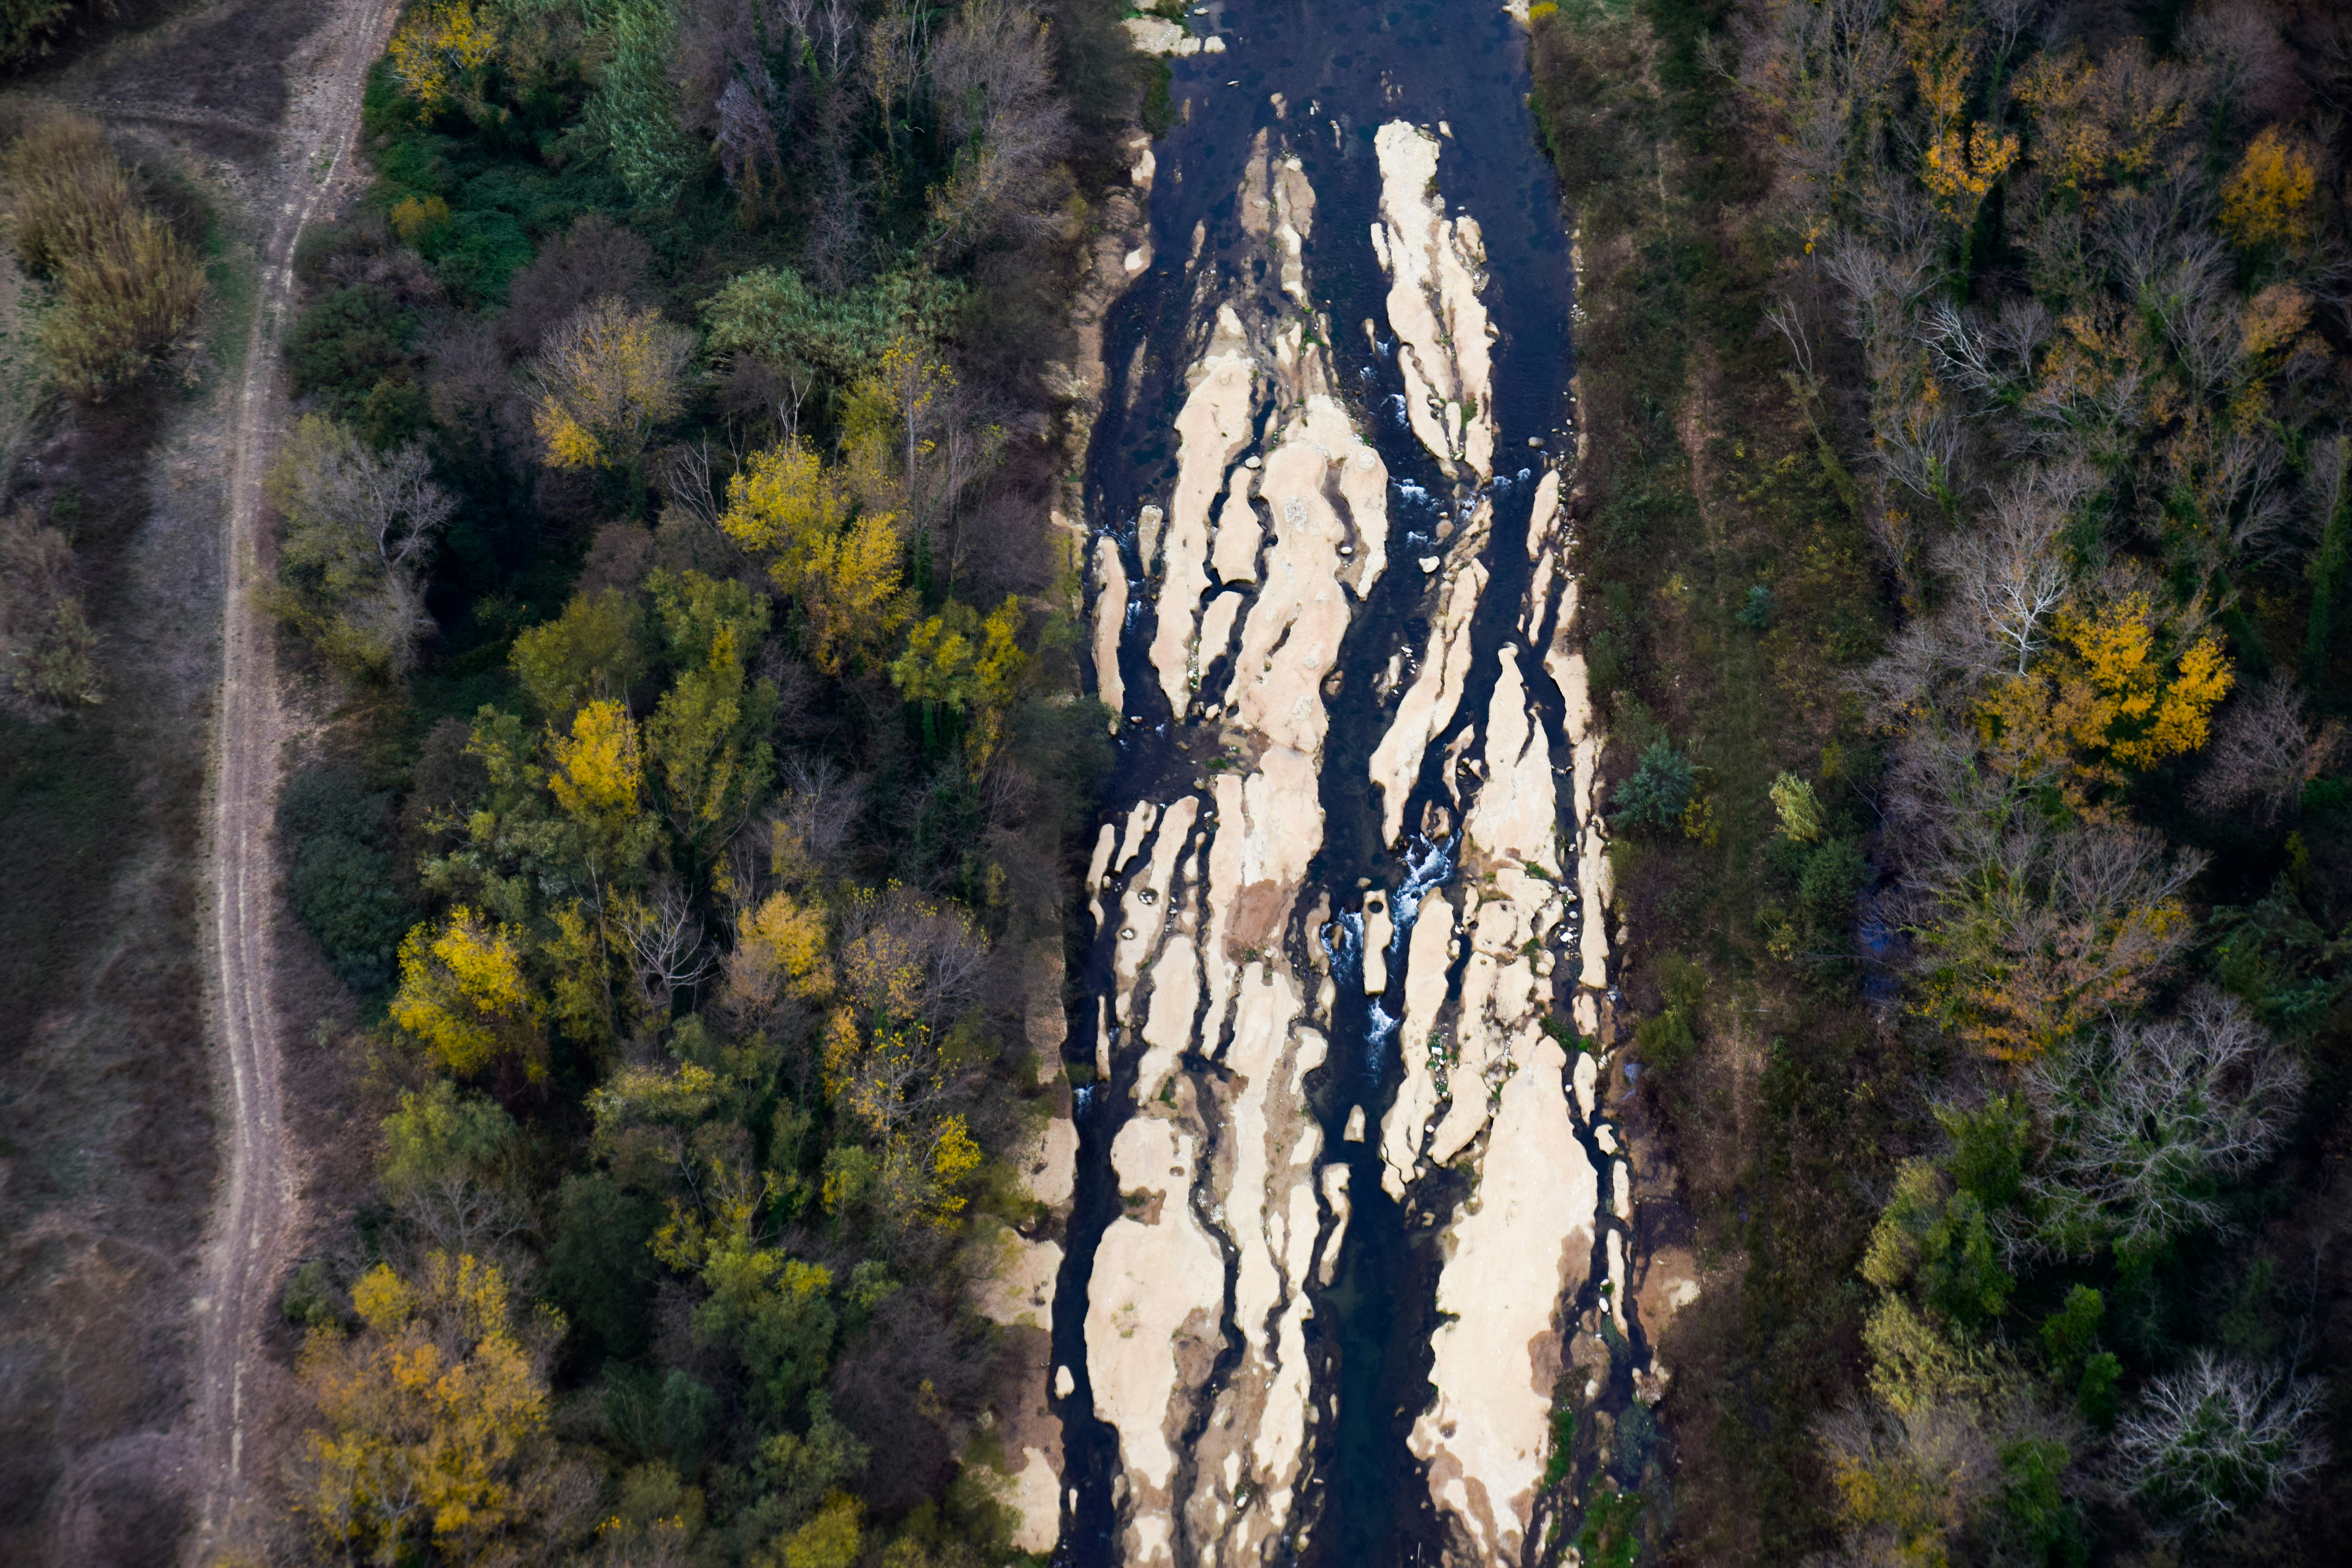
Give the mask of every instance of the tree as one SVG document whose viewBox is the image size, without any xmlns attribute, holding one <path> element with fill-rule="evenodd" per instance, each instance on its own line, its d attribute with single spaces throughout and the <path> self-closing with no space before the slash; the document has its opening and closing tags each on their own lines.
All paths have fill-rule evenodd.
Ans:
<svg viewBox="0 0 2352 1568">
<path fill-rule="evenodd" d="M 1054 89 L 1051 40 L 1046 24 L 1033 9 L 1003 0 L 969 0 L 935 45 L 930 62 L 931 89 L 950 136 L 960 142 L 950 174 L 929 193 L 935 254 L 951 258 L 988 241 L 1024 216 L 1047 205 L 1039 198 L 1050 189 L 1044 177 L 1069 143 L 1072 132 L 1068 113 Z"/>
<path fill-rule="evenodd" d="M 529 1227 L 529 1217 L 510 1189 L 519 1139 L 514 1121 L 496 1102 L 478 1095 L 463 1094 L 446 1079 L 436 1079 L 424 1093 L 404 1093 L 399 1109 L 383 1122 L 386 1147 L 377 1169 L 385 1194 L 412 1236 L 435 1251 L 491 1261 L 509 1258 L 513 1241 Z"/>
<path fill-rule="evenodd" d="M 1846 1409 L 1822 1421 L 1821 1437 L 1836 1498 L 1836 1510 L 1854 1562 L 1939 1567 L 1948 1560 L 1947 1543 L 1996 1482 L 1997 1461 L 1991 1447 L 1969 1409 L 1946 1402 L 1898 1409 Z"/>
<path fill-rule="evenodd" d="M 821 383 L 845 388 L 871 376 L 890 347 L 903 337 L 934 338 L 945 326 L 959 299 L 960 285 L 925 271 L 887 273 L 841 294 L 819 294 L 790 268 L 759 268 L 734 278 L 701 307 L 713 356 L 749 355 L 768 364 L 794 386 L 796 400 L 818 391 Z"/>
<path fill-rule="evenodd" d="M 1615 787 L 1612 815 L 1630 826 L 1664 827 L 1678 820 L 1690 804 L 1696 792 L 1696 779 L 1690 763 L 1670 742 L 1661 739 L 1647 750 L 1634 773 Z"/>
<path fill-rule="evenodd" d="M 2203 746 L 2211 710 L 2231 688 L 2235 675 L 2217 637 L 2181 626 L 2186 617 L 2159 613 L 2147 590 L 2134 588 L 2092 608 L 2072 603 L 2051 618 L 2057 643 L 2026 673 L 2008 677 L 1994 685 L 1977 710 L 1992 739 L 1991 758 L 2001 770 L 2022 780 L 2055 782 L 2079 800 L 2095 785 L 2121 786 L 2130 773 Z"/>
<path fill-rule="evenodd" d="M 2073 1042 L 2032 1068 L 2027 1080 L 2049 1118 L 2051 1148 L 2031 1186 L 2043 1214 L 2039 1246 L 2061 1253 L 2082 1253 L 2100 1244 L 2139 1252 L 2221 1218 L 2221 1185 L 2261 1165 L 2282 1142 L 2305 1083 L 2305 1068 L 2261 1029 L 2236 998 L 2199 986 L 2174 1015 L 2147 1024 L 2125 1024 Z"/>
<path fill-rule="evenodd" d="M 895 517 L 887 513 L 858 516 L 845 488 L 805 443 L 792 441 L 757 455 L 730 482 L 728 508 L 719 520 L 723 530 L 750 553 L 767 560 L 771 580 L 801 608 L 811 654 L 828 675 L 868 666 L 912 616 L 901 592 L 903 552 Z"/>
<path fill-rule="evenodd" d="M 655 309 L 634 310 L 618 296 L 607 295 L 583 307 L 548 333 L 529 374 L 535 392 L 534 423 L 550 466 L 561 468 L 625 468 L 636 463 L 655 426 L 675 416 L 682 405 L 679 377 L 695 347 L 690 332 L 663 321 Z"/>
<path fill-rule="evenodd" d="M 2296 247 L 2308 243 L 2313 232 L 2308 212 L 2316 184 L 2316 172 L 2310 150 L 2275 124 L 2259 132 L 2221 188 L 2221 226 L 2237 246 L 2249 249 L 2268 245 Z"/>
<path fill-rule="evenodd" d="M 493 928 L 471 910 L 460 904 L 437 927 L 423 923 L 411 931 L 400 950 L 401 984 L 389 1010 L 394 1022 L 425 1044 L 429 1059 L 461 1076 L 474 1076 L 501 1058 L 520 1056 L 533 1079 L 544 1074 L 543 1008 L 522 970 L 523 933 L 511 925 Z"/>
<path fill-rule="evenodd" d="M 428 122 L 450 103 L 479 101 L 475 78 L 497 55 L 499 40 L 495 16 L 486 7 L 478 10 L 469 0 L 442 0 L 410 11 L 386 49 L 393 75 L 404 95 L 417 102 L 419 121 Z"/>
<path fill-rule="evenodd" d="M 1780 834 L 1796 844 L 1820 843 L 1825 833 L 1822 811 L 1812 784 L 1795 774 L 1783 770 L 1769 787 L 1769 794 L 1778 817 Z"/>
<path fill-rule="evenodd" d="M 414 665 L 416 647 L 431 624 L 425 608 L 425 576 L 438 535 L 455 510 L 455 502 L 430 477 L 430 461 L 415 442 L 380 454 L 342 426 L 320 415 L 304 417 L 265 478 L 265 494 L 285 521 L 279 576 L 281 607 L 331 658 L 354 670 L 384 676 L 403 675 Z"/>
<path fill-rule="evenodd" d="M 644 672 L 646 658 L 639 635 L 644 618 L 635 599 L 618 589 L 608 588 L 599 595 L 576 595 L 561 616 L 517 635 L 510 661 L 516 675 L 543 716 L 552 723 L 564 724 L 583 703 L 600 700 L 625 700 Z"/>
<path fill-rule="evenodd" d="M 810 1520 L 777 1541 L 771 1549 L 753 1554 L 754 1568 L 852 1568 L 860 1559 L 862 1507 L 856 1499 L 845 1492 L 835 1492 Z"/>
<path fill-rule="evenodd" d="M 891 679 L 904 698 L 920 707 L 928 731 L 940 712 L 970 720 L 965 743 L 974 771 L 983 768 L 1002 739 L 1003 721 L 1030 662 L 1017 641 L 1024 616 L 1017 598 L 1010 595 L 983 620 L 978 612 L 956 600 L 910 630 L 906 651 L 888 667 Z"/>
<path fill-rule="evenodd" d="M 2292 679 L 2280 674 L 2252 692 L 2244 693 L 2222 709 L 2204 769 L 2189 791 L 2192 803 L 2204 814 L 2218 818 L 2250 810 L 2254 821 L 2266 826 L 2293 814 L 2305 788 L 2336 763 L 2345 752 L 2341 721 L 2330 720 L 2315 732 L 2305 716 L 2304 700 Z"/>
<path fill-rule="evenodd" d="M 776 1179 L 719 1155 L 707 1160 L 693 1205 L 672 1199 L 669 1216 L 652 1244 L 660 1262 L 698 1279 L 709 1293 L 693 1311 L 693 1332 L 698 1344 L 724 1344 L 736 1352 L 752 1379 L 754 1404 L 764 1425 L 780 1426 L 799 1414 L 804 1397 L 821 1384 L 829 1366 L 836 1323 L 831 1269 L 761 1245 L 757 1221 L 761 1209 L 779 1194 Z"/>
<path fill-rule="evenodd" d="M 2028 1060 L 2141 1002 L 2158 973 L 2193 936 L 2194 925 L 2180 893 L 2204 861 L 2196 854 L 2168 855 L 2159 834 L 2134 826 L 2101 823 L 2063 832 L 2050 822 L 2037 801 L 1995 776 L 1984 777 L 1963 757 L 1951 773 L 1933 782 L 1897 772 L 1909 863 L 1905 880 L 1923 990 L 1921 1011 L 1998 1059 Z M 1914 767 L 1938 752 L 1921 745 L 1905 760 Z"/>
<path fill-rule="evenodd" d="M 581 1529 L 595 1501 L 593 1481 L 559 1461 L 547 1436 L 546 1358 L 562 1326 L 547 1310 L 519 1324 L 503 1272 L 472 1257 L 435 1253 L 413 1279 L 379 1264 L 354 1285 L 352 1298 L 363 1327 L 352 1337 L 332 1327 L 314 1330 L 304 1345 L 299 1371 L 323 1423 L 308 1434 L 297 1477 L 296 1507 L 323 1548 L 393 1563 L 427 1546 L 453 1561 L 480 1561 L 504 1539 L 562 1541 Z"/>
<path fill-rule="evenodd" d="M 2116 1471 L 2126 1491 L 2151 1510 L 2161 1523 L 2173 1528 L 2213 1526 L 2258 1503 L 2277 1500 L 2326 1462 L 2327 1446 L 2315 1427 L 2323 1400 L 2318 1381 L 2291 1377 L 2283 1371 L 2222 1360 L 2201 1351 L 2190 1367 L 2153 1379 L 2139 1406 L 2119 1424 L 2116 1436 Z"/>
<path fill-rule="evenodd" d="M 662 574 L 650 583 L 673 657 L 686 664 L 645 728 L 645 740 L 655 767 L 659 796 L 676 833 L 708 864 L 750 817 L 772 773 L 772 749 L 766 737 L 776 700 L 774 683 L 749 681 L 744 660 L 766 627 L 769 605 L 734 582 L 720 583 L 690 572 L 678 578 Z"/>
</svg>

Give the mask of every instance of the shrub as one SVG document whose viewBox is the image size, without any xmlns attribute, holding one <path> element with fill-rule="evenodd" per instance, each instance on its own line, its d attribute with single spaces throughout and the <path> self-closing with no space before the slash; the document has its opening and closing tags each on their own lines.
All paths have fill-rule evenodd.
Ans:
<svg viewBox="0 0 2352 1568">
<path fill-rule="evenodd" d="M 306 310 L 289 335 L 286 353 L 294 395 L 318 398 L 325 415 L 348 422 L 360 418 L 372 394 L 384 379 L 411 379 L 415 363 L 410 350 L 418 322 L 385 288 L 363 283 L 329 292 Z"/>
<path fill-rule="evenodd" d="M 5 172 L 16 198 L 17 250 L 28 269 L 54 279 L 61 300 L 39 329 L 39 345 L 58 382 L 71 395 L 92 402 L 134 379 L 192 321 L 205 287 L 202 268 L 167 222 L 135 201 L 127 177 L 95 121 L 71 115 L 39 122 L 16 140 L 5 161 Z"/>
<path fill-rule="evenodd" d="M 72 584 L 72 551 L 65 532 L 41 523 L 29 508 L 21 508 L 0 522 L 0 695 L 16 706 L 44 713 L 100 702 L 100 689 L 93 656 L 98 641 Z"/>
<path fill-rule="evenodd" d="M 394 887 L 390 796 L 368 792 L 347 771 L 318 764 L 297 774 L 287 786 L 278 808 L 278 832 L 286 852 L 288 900 L 299 921 L 317 938 L 331 964 L 356 990 L 365 993 L 386 989 L 394 979 L 395 952 L 412 918 L 411 907 Z"/>
<path fill-rule="evenodd" d="M 1649 746 L 1633 775 L 1620 784 L 1614 791 L 1612 815 L 1626 826 L 1666 827 L 1676 822 L 1692 801 L 1696 786 L 1695 773 L 1689 761 L 1669 742 L 1662 739 Z"/>
</svg>

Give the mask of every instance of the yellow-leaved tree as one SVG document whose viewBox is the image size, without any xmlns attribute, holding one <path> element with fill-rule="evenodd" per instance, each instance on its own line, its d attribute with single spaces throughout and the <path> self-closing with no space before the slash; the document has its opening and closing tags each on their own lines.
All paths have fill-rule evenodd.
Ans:
<svg viewBox="0 0 2352 1568">
<path fill-rule="evenodd" d="M 2013 778 L 2053 781 L 2080 805 L 2097 786 L 2120 786 L 2129 775 L 2203 746 L 2212 710 L 2232 686 L 2233 671 L 2218 638 L 2207 632 L 2189 632 L 2157 609 L 2149 592 L 2133 589 L 2095 606 L 2071 605 L 2053 617 L 2055 640 L 2030 671 L 1998 683 L 1979 709 L 1979 721 L 1994 763 Z"/>
<path fill-rule="evenodd" d="M 656 309 L 633 310 L 620 297 L 608 295 L 585 306 L 550 332 L 529 374 L 534 389 L 534 423 L 550 466 L 560 468 L 624 468 L 637 461 L 655 426 L 677 415 L 681 407 L 680 375 L 694 349 L 691 333 L 662 319 Z"/>
<path fill-rule="evenodd" d="M 807 445 L 794 440 L 758 455 L 730 480 L 721 527 L 742 549 L 765 561 L 772 579 L 802 610 L 810 655 L 829 675 L 870 667 L 912 616 L 903 590 L 903 548 L 894 514 L 857 514 L 847 489 Z"/>
<path fill-rule="evenodd" d="M 1939 211 L 1962 229 L 1973 224 L 1984 199 L 2019 157 L 2020 139 L 1996 125 L 1969 121 L 1966 113 L 1967 89 L 1983 55 L 1984 33 L 1943 0 L 1915 0 L 1906 12 L 1903 33 L 1916 87 L 1930 124 L 1920 174 Z"/>
<path fill-rule="evenodd" d="M 523 933 L 512 925 L 493 927 L 469 908 L 457 905 L 439 925 L 419 924 L 403 942 L 399 954 L 402 982 L 390 1008 L 393 1022 L 425 1044 L 429 1059 L 460 1076 L 473 1076 L 502 1058 L 520 1057 L 531 1079 L 545 1074 L 545 1046 L 541 1005 L 522 969 Z"/>
<path fill-rule="evenodd" d="M 352 1300 L 363 1326 L 353 1335 L 333 1326 L 313 1330 L 302 1351 L 299 1371 L 322 1421 L 308 1434 L 297 1471 L 296 1509 L 322 1545 L 350 1557 L 386 1563 L 408 1560 L 429 1546 L 436 1561 L 485 1561 L 503 1536 L 550 1543 L 577 1527 L 580 1504 L 594 1500 L 561 1465 L 547 1435 L 546 1356 L 562 1333 L 562 1320 L 543 1307 L 533 1320 L 519 1324 L 503 1272 L 476 1257 L 436 1252 L 413 1279 L 381 1264 L 357 1280 Z"/>
<path fill-rule="evenodd" d="M 927 730 L 940 713 L 951 713 L 966 721 L 964 742 L 974 772 L 984 766 L 1002 740 L 1003 721 L 1030 662 L 1018 641 L 1024 616 L 1018 599 L 1010 595 L 983 619 L 972 607 L 951 600 L 940 613 L 912 626 L 906 649 L 890 666 L 891 678 L 904 698 L 921 706 Z"/>
<path fill-rule="evenodd" d="M 495 18 L 487 7 L 478 8 L 467 0 L 443 0 L 412 10 L 394 36 L 387 51 L 394 77 L 405 96 L 417 102 L 420 121 L 428 121 L 450 102 L 476 98 L 473 78 L 496 56 L 499 41 Z"/>
<path fill-rule="evenodd" d="M 2236 245 L 2249 248 L 2269 244 L 2305 245 L 2313 237 L 2309 209 L 2316 184 L 2316 169 L 2308 149 L 2273 125 L 2266 126 L 2252 141 L 2222 188 L 2221 228 Z"/>
<path fill-rule="evenodd" d="M 548 784 L 558 805 L 589 840 L 592 867 L 608 875 L 624 850 L 645 851 L 644 806 L 645 761 L 638 728 L 623 702 L 601 700 L 583 706 L 574 716 L 570 732 L 550 736 Z"/>
</svg>

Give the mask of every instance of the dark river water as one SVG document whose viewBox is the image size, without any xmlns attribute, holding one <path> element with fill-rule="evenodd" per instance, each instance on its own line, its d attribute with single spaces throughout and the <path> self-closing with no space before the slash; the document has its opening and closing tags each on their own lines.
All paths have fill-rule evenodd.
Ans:
<svg viewBox="0 0 2352 1568">
<path fill-rule="evenodd" d="M 1401 647 L 1411 659 L 1426 639 L 1425 580 L 1411 563 L 1433 550 L 1436 526 L 1471 502 L 1406 430 L 1381 272 L 1369 237 L 1381 194 L 1373 134 L 1391 119 L 1446 130 L 1437 179 L 1452 212 L 1475 216 L 1483 230 L 1489 276 L 1482 297 L 1498 331 L 1491 398 L 1497 435 L 1490 585 L 1473 629 L 1478 653 L 1453 730 L 1484 713 L 1529 570 L 1522 542 L 1540 458 L 1567 440 L 1572 289 L 1569 239 L 1555 181 L 1530 113 L 1524 33 L 1506 12 L 1480 5 L 1222 0 L 1193 24 L 1225 39 L 1226 52 L 1171 60 L 1179 124 L 1161 142 L 1150 205 L 1154 260 L 1111 313 L 1106 352 L 1109 379 L 1087 472 L 1090 516 L 1121 542 L 1137 602 L 1122 647 L 1129 711 L 1105 816 L 1122 814 L 1138 798 L 1172 799 L 1196 770 L 1145 658 L 1153 626 L 1135 526 L 1141 505 L 1165 499 L 1175 474 L 1174 418 L 1218 300 L 1249 286 L 1267 250 L 1238 224 L 1236 190 L 1262 128 L 1300 157 L 1317 203 L 1305 256 L 1308 293 L 1330 321 L 1338 379 L 1391 474 L 1389 569 L 1360 608 L 1342 650 L 1323 770 L 1325 848 L 1311 875 L 1338 910 L 1354 907 L 1361 879 L 1394 890 L 1451 871 L 1426 846 L 1403 857 L 1385 847 L 1365 768 L 1390 715 L 1372 681 Z M 1339 1418 L 1312 1429 L 1307 1490 L 1295 1517 L 1312 1523 L 1305 1563 L 1359 1565 L 1435 1562 L 1438 1527 L 1405 1437 L 1427 1400 L 1437 1253 L 1424 1214 L 1456 1198 L 1443 1175 L 1424 1181 L 1410 1213 L 1381 1190 L 1378 1128 L 1402 1072 L 1393 1024 L 1381 1030 L 1359 986 L 1339 985 L 1329 1058 L 1307 1081 L 1331 1162 L 1349 1163 L 1353 1210 L 1333 1284 L 1316 1294 L 1317 1401 L 1339 1395 Z M 1087 1281 L 1103 1230 L 1120 1210 L 1108 1150 L 1132 1103 L 1135 1064 L 1129 1051 L 1108 1081 L 1080 1095 L 1078 1184 L 1054 1321 L 1055 1360 L 1080 1379 L 1064 1414 L 1067 1483 L 1078 1495 L 1057 1561 L 1089 1566 L 1119 1560 L 1116 1434 L 1089 1415 L 1083 1340 Z M 1095 933 L 1069 1059 L 1093 1061 L 1095 998 L 1110 987 L 1109 933 Z M 1335 923 L 1334 968 L 1354 972 L 1353 931 Z M 1350 1108 L 1362 1104 L 1372 1127 L 1364 1142 L 1340 1141 Z M 1437 786 L 1433 761 L 1405 820 Z M 1366 341 L 1367 318 L 1389 353 Z"/>
</svg>

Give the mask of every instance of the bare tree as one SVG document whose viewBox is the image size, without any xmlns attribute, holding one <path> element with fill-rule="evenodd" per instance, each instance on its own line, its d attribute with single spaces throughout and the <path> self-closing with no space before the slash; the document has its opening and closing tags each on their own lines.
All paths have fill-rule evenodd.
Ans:
<svg viewBox="0 0 2352 1568">
<path fill-rule="evenodd" d="M 2097 1244 L 2139 1247 L 2220 1221 L 2220 1184 L 2247 1173 L 2271 1155 L 2284 1138 L 2306 1076 L 2299 1061 L 2272 1040 L 2235 998 L 2200 985 L 2176 1014 L 2148 1024 L 2122 1024 L 2066 1046 L 2033 1065 L 2027 1081 L 2050 1115 L 2052 1151 L 2032 1185 L 2045 1212 L 2044 1246 L 2051 1251 L 2079 1252 Z"/>
<path fill-rule="evenodd" d="M 811 877 L 829 877 L 838 873 L 862 809 L 865 781 L 849 776 L 830 755 L 793 754 L 782 763 L 775 805 L 770 815 L 771 872 L 789 882 Z"/>
<path fill-rule="evenodd" d="M 666 1017 L 675 994 L 702 984 L 717 968 L 700 922 L 688 898 L 674 881 L 664 879 L 649 903 L 632 900 L 622 905 L 621 921 L 631 946 L 635 980 L 646 1006 L 656 1019 Z"/>
<path fill-rule="evenodd" d="M 2240 692 L 2225 706 L 2216 722 L 2204 769 L 2189 791 L 2192 804 L 2208 816 L 2220 817 L 2248 809 L 2257 823 L 2268 825 L 2293 812 L 2305 786 L 2334 765 L 2344 753 L 2344 728 L 2339 721 L 2330 720 L 2315 731 L 2307 718 L 2302 698 L 2292 679 L 2280 674 L 2259 687 Z"/>
<path fill-rule="evenodd" d="M 2293 1377 L 2284 1369 L 2221 1360 L 2201 1351 L 2191 1367 L 2153 1379 L 2140 1405 L 2118 1425 L 2115 1439 L 2114 1470 L 2124 1489 L 2170 1528 L 2215 1526 L 2254 1504 L 2277 1500 L 2327 1462 L 2327 1446 L 2315 1427 L 2324 1394 L 2317 1380 Z"/>
<path fill-rule="evenodd" d="M 306 416 L 265 479 L 266 494 L 286 521 L 280 572 L 289 590 L 289 606 L 331 655 L 358 668 L 399 674 L 412 667 L 417 644 L 430 625 L 424 607 L 425 574 L 435 542 L 455 510 L 455 501 L 431 479 L 429 460 L 415 442 L 381 454 L 324 416 Z"/>
<path fill-rule="evenodd" d="M 2059 539 L 2075 506 L 2097 485 L 2089 466 L 2077 460 L 2054 466 L 2034 465 L 1994 494 L 1991 516 L 1976 528 L 1963 531 L 1941 549 L 1937 562 L 1951 582 L 1955 614 L 1966 618 L 1999 653 L 1999 673 L 2023 675 L 2043 643 L 2045 625 L 2067 595 L 2071 575 Z"/>
<path fill-rule="evenodd" d="M 970 0 L 931 49 L 929 79 L 935 102 L 950 134 L 961 143 L 952 174 L 931 193 L 935 251 L 944 257 L 961 254 L 1011 226 L 1035 224 L 1050 187 L 1044 176 L 1068 146 L 1072 132 L 1067 110 L 1054 89 L 1047 26 L 1033 9 L 1004 0 Z"/>
<path fill-rule="evenodd" d="M 536 351 L 550 331 L 579 310 L 583 303 L 611 295 L 635 308 L 652 303 L 657 296 L 647 281 L 653 249 L 643 237 L 593 212 L 579 218 L 566 233 L 545 246 L 530 266 L 515 276 L 509 286 L 507 309 L 499 322 L 500 332 L 511 353 L 527 353 Z"/>
</svg>

